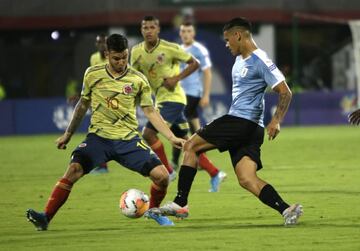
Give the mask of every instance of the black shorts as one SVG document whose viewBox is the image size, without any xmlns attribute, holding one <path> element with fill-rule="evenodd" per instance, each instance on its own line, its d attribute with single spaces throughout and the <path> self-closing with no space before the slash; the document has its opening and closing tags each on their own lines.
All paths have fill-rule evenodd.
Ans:
<svg viewBox="0 0 360 251">
<path fill-rule="evenodd" d="M 187 104 L 184 111 L 185 116 L 187 120 L 189 120 L 193 119 L 198 118 L 198 106 L 201 98 L 188 95 L 186 96 L 187 100 Z"/>
<path fill-rule="evenodd" d="M 216 146 L 220 152 L 229 151 L 234 168 L 238 162 L 245 156 L 247 156 L 257 163 L 257 170 L 261 170 L 262 166 L 260 155 L 260 149 L 264 139 L 264 128 L 249 120 L 229 115 L 224 115 L 208 124 L 197 132 L 199 136 L 208 142 Z"/>
</svg>

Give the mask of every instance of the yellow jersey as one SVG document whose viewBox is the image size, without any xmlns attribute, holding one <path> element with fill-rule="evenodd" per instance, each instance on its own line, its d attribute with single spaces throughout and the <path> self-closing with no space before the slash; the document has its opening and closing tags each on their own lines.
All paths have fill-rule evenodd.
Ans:
<svg viewBox="0 0 360 251">
<path fill-rule="evenodd" d="M 90 66 L 98 65 L 99 64 L 103 64 L 107 63 L 107 59 L 105 56 L 104 60 L 101 56 L 100 52 L 96 52 L 92 54 L 90 58 Z"/>
<path fill-rule="evenodd" d="M 115 78 L 108 70 L 106 64 L 89 67 L 85 72 L 81 97 L 91 101 L 91 122 L 88 131 L 96 134 L 102 137 L 110 139 L 115 139 L 128 140 L 139 134 L 138 129 L 138 124 L 136 116 L 136 106 L 152 106 L 151 88 L 145 76 L 128 65 L 127 70 L 120 76 Z"/>
<path fill-rule="evenodd" d="M 134 46 L 131 51 L 131 65 L 136 69 L 143 73 L 147 77 L 155 97 L 156 103 L 171 102 L 186 104 L 186 96 L 184 91 L 179 83 L 177 83 L 175 89 L 171 91 L 165 88 L 163 85 L 164 78 L 171 77 L 179 74 L 180 70 L 180 62 L 187 62 L 192 56 L 183 49 L 180 45 L 159 39 L 155 47 L 148 51 L 145 47 L 145 42 L 142 42 Z"/>
</svg>

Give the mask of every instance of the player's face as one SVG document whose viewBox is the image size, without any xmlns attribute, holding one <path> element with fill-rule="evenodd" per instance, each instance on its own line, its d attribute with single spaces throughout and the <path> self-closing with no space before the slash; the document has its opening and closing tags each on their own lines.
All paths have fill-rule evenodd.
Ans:
<svg viewBox="0 0 360 251">
<path fill-rule="evenodd" d="M 187 45 L 193 43 L 195 35 L 195 30 L 193 26 L 192 25 L 188 26 L 181 25 L 179 34 L 181 39 L 183 43 Z"/>
<path fill-rule="evenodd" d="M 98 51 L 103 52 L 106 50 L 106 37 L 98 36 L 97 35 L 95 44 L 98 50 Z"/>
<path fill-rule="evenodd" d="M 158 36 L 160 31 L 160 29 L 159 25 L 157 21 L 142 21 L 141 30 L 142 35 L 145 41 L 148 42 L 155 42 L 158 40 Z"/>
<path fill-rule="evenodd" d="M 241 38 L 240 37 L 238 32 L 233 32 L 225 31 L 223 35 L 226 43 L 226 47 L 231 51 L 232 55 L 236 56 L 241 54 L 240 47 L 240 43 L 239 43 Z"/>
<path fill-rule="evenodd" d="M 121 52 L 112 51 L 107 51 L 107 54 L 109 63 L 113 70 L 119 73 L 123 72 L 126 68 L 128 63 L 128 59 L 129 53 L 127 48 L 126 50 L 125 50 Z"/>
</svg>

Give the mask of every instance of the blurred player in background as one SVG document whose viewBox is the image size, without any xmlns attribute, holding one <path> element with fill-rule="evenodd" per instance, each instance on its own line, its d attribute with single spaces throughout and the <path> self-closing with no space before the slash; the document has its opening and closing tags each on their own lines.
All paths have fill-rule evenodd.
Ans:
<svg viewBox="0 0 360 251">
<path fill-rule="evenodd" d="M 260 199 L 265 204 L 279 212 L 283 216 L 285 225 L 295 225 L 303 212 L 300 204 L 288 205 L 271 185 L 257 176 L 257 171 L 263 167 L 260 156 L 260 150 L 264 136 L 264 126 L 263 122 L 264 112 L 264 94 L 268 85 L 279 94 L 279 99 L 275 113 L 267 126 L 268 140 L 273 140 L 280 131 L 280 125 L 288 109 L 292 95 L 283 75 L 264 51 L 258 48 L 251 34 L 251 25 L 249 21 L 243 18 L 235 18 L 224 25 L 224 38 L 227 46 L 236 59 L 232 69 L 233 86 L 232 91 L 232 103 L 228 113 L 208 124 L 192 136 L 184 145 L 184 158 L 179 175 L 177 195 L 173 201 L 160 208 L 157 212 L 166 215 L 172 215 L 183 218 L 188 216 L 188 196 L 196 173 L 197 153 L 215 149 L 222 151 L 229 151 L 234 169 L 240 185 Z"/>
<path fill-rule="evenodd" d="M 188 129 L 188 124 L 184 115 L 184 110 L 186 102 L 186 97 L 184 92 L 179 83 L 179 81 L 194 72 L 199 66 L 197 60 L 190 54 L 184 51 L 179 45 L 163 40 L 159 38 L 160 26 L 159 20 L 152 16 L 145 16 L 141 23 L 141 31 L 144 41 L 134 46 L 131 53 L 131 65 L 136 69 L 143 73 L 148 79 L 155 97 L 156 105 L 159 109 L 160 113 L 176 136 L 183 138 L 187 137 Z M 143 136 L 146 141 L 151 147 L 154 152 L 158 155 L 162 162 L 166 167 L 170 175 L 170 179 L 173 180 L 176 178 L 176 173 L 168 162 L 163 145 L 157 135 L 157 131 L 149 121 L 144 128 L 143 132 Z M 188 65 L 180 72 L 180 62 L 186 63 Z"/>
<path fill-rule="evenodd" d="M 190 75 L 182 80 L 181 81 L 181 85 L 186 93 L 187 102 L 184 113 L 187 120 L 190 126 L 190 132 L 193 134 L 200 129 L 200 122 L 198 112 L 198 107 L 204 108 L 209 105 L 210 99 L 210 94 L 212 77 L 211 68 L 212 65 L 207 48 L 195 40 L 195 26 L 190 22 L 186 22 L 181 25 L 179 34 L 182 41 L 182 48 L 189 53 L 191 53 L 200 63 L 200 68 Z M 220 183 L 226 178 L 226 173 L 220 171 L 210 162 L 205 167 L 207 172 L 211 176 L 209 192 L 218 192 Z M 173 154 L 171 163 L 176 170 L 178 167 L 179 158 L 181 150 L 173 148 Z M 181 64 L 181 68 L 183 68 L 184 64 Z"/>
<path fill-rule="evenodd" d="M 360 123 L 360 109 L 358 109 L 356 110 L 349 115 L 349 122 L 354 125 L 359 125 Z"/>
<path fill-rule="evenodd" d="M 96 38 L 95 45 L 98 51 L 93 53 L 90 58 L 90 66 L 93 66 L 99 64 L 105 64 L 107 63 L 106 54 L 105 56 L 106 46 L 106 42 L 107 36 L 104 34 L 98 34 Z"/>
<path fill-rule="evenodd" d="M 58 210 L 66 201 L 75 182 L 88 173 L 98 164 L 113 160 L 127 168 L 144 176 L 149 176 L 153 182 L 150 191 L 150 208 L 159 206 L 166 194 L 169 181 L 168 172 L 159 159 L 141 139 L 138 132 L 138 123 L 136 117 L 136 104 L 140 105 L 145 115 L 158 131 L 176 147 L 181 147 L 185 140 L 175 137 L 153 105 L 150 86 L 145 76 L 128 65 L 128 41 L 123 35 L 113 34 L 107 40 L 107 48 L 106 52 L 108 60 L 107 64 L 96 65 L 88 68 L 85 73 L 81 97 L 76 107 L 71 120 L 65 132 L 56 142 L 59 149 L 65 149 L 71 138 L 80 124 L 88 109 L 92 108 L 91 124 L 86 139 L 73 151 L 68 168 L 64 175 L 57 183 L 48 201 L 43 213 L 39 213 L 31 209 L 27 209 L 27 219 L 33 223 L 38 230 L 46 230 L 50 222 Z M 153 214 L 147 210 L 145 216 L 155 220 L 161 225 L 174 225 L 167 217 Z"/>
</svg>

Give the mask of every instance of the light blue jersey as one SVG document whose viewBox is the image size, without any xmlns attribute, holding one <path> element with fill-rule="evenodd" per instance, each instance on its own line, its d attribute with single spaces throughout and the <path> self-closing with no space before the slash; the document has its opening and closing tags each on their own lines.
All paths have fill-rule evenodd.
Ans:
<svg viewBox="0 0 360 251">
<path fill-rule="evenodd" d="M 244 59 L 240 56 L 237 57 L 232 69 L 232 78 L 233 82 L 232 91 L 232 103 L 228 114 L 250 120 L 263 127 L 264 127 L 263 119 L 264 115 L 264 106 L 265 108 L 264 94 L 267 86 L 273 88 L 278 84 L 285 80 L 284 76 L 264 51 L 260 49 L 257 49 L 252 52 L 250 56 Z"/>
<path fill-rule="evenodd" d="M 200 43 L 195 41 L 191 46 L 187 47 L 184 45 L 182 45 L 182 48 L 184 48 L 186 52 L 192 54 L 195 58 L 199 60 L 200 64 L 200 65 L 199 69 L 194 72 L 187 77 L 182 80 L 181 81 L 181 85 L 185 91 L 186 95 L 197 97 L 202 97 L 203 93 L 203 86 L 202 71 L 212 66 L 208 50 L 201 44 Z M 181 67 L 182 71 L 186 66 L 186 64 L 182 64 Z"/>
</svg>

